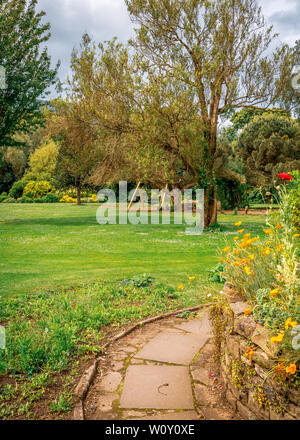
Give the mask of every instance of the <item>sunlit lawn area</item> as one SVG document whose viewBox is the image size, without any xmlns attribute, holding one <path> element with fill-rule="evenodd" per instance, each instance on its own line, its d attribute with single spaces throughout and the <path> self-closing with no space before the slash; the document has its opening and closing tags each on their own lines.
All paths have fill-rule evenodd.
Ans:
<svg viewBox="0 0 300 440">
<path fill-rule="evenodd" d="M 41 411 L 50 419 L 55 414 L 71 413 L 72 405 L 72 391 L 86 360 L 101 352 L 101 346 L 108 332 L 150 316 L 214 301 L 219 297 L 220 284 L 208 282 L 208 270 L 213 269 L 218 261 L 217 248 L 225 246 L 225 240 L 233 241 L 237 228 L 233 224 L 242 219 L 245 231 L 260 235 L 264 222 L 264 216 L 236 216 L 224 215 L 219 218 L 220 228 L 197 236 L 185 235 L 186 225 L 99 225 L 96 221 L 97 205 L 86 205 L 82 206 L 55 204 L 6 205 L 0 204 L 1 273 L 0 324 L 5 325 L 7 349 L 0 351 L 0 388 L 3 396 L 0 400 L 0 418 L 13 418 L 17 417 L 38 418 Z M 144 273 L 150 274 L 154 281 L 142 277 Z M 192 281 L 187 278 L 193 274 L 197 280 Z M 177 290 L 178 284 L 183 284 L 183 290 Z"/>
<path fill-rule="evenodd" d="M 236 230 L 234 223 L 241 219 L 247 232 L 260 234 L 264 223 L 264 216 L 239 216 L 223 215 L 219 216 L 220 230 L 205 233 L 199 236 L 189 236 L 185 234 L 186 225 L 99 225 L 96 221 L 97 205 L 85 205 L 81 206 L 56 204 L 5 205 L 0 204 L 0 240 L 1 252 L 0 271 L 1 275 L 0 287 L 2 296 L 18 293 L 28 293 L 41 289 L 77 285 L 83 282 L 121 279 L 144 273 L 150 274 L 158 281 L 162 281 L 174 286 L 187 281 L 189 275 L 196 275 L 199 284 L 207 283 L 207 270 L 213 268 L 218 261 L 217 248 L 223 247 L 225 237 L 232 241 Z"/>
</svg>

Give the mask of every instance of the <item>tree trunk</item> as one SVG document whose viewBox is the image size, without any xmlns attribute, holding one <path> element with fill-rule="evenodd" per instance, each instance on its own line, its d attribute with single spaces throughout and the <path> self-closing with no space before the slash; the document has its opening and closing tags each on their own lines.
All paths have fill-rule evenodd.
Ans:
<svg viewBox="0 0 300 440">
<path fill-rule="evenodd" d="M 77 205 L 80 205 L 81 203 L 81 188 L 79 187 L 77 187 Z"/>
<path fill-rule="evenodd" d="M 206 227 L 211 226 L 215 224 L 217 220 L 217 188 L 215 184 L 213 184 L 206 189 L 204 197 L 204 226 Z"/>
</svg>

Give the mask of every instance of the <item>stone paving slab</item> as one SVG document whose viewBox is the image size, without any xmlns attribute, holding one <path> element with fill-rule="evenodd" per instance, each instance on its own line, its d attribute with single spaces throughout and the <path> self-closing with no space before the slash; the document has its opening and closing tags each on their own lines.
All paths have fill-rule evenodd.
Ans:
<svg viewBox="0 0 300 440">
<path fill-rule="evenodd" d="M 145 345 L 134 357 L 138 358 L 150 360 L 174 364 L 189 365 L 192 361 L 203 345 L 202 339 L 193 334 L 177 334 L 166 331 L 161 333 L 160 333 Z"/>
<path fill-rule="evenodd" d="M 174 413 L 162 414 L 159 415 L 142 417 L 137 419 L 132 419 L 135 420 L 196 420 L 199 418 L 198 414 L 194 411 L 185 411 L 183 412 L 178 412 Z"/>
<path fill-rule="evenodd" d="M 188 367 L 178 366 L 166 366 L 144 365 L 130 365 L 127 370 L 122 394 L 120 402 L 120 408 L 129 409 L 194 409 L 192 390 Z"/>
<path fill-rule="evenodd" d="M 200 321 L 199 319 L 190 320 L 187 322 L 182 323 L 175 326 L 176 328 L 189 332 L 193 333 L 203 338 L 207 339 L 213 336 L 211 326 L 207 316 Z"/>
</svg>

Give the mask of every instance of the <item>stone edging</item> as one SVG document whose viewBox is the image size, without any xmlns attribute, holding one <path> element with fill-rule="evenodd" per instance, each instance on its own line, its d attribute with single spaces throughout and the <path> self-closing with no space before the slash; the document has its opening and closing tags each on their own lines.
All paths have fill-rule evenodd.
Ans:
<svg viewBox="0 0 300 440">
<path fill-rule="evenodd" d="M 76 403 L 73 412 L 73 420 L 84 420 L 83 402 L 86 396 L 92 382 L 96 374 L 99 361 L 103 359 L 99 356 L 94 362 L 83 374 L 72 395 L 76 398 Z M 202 308 L 213 306 L 212 302 L 207 304 L 203 304 L 196 306 L 175 311 L 149 318 L 145 320 L 139 322 L 128 329 L 120 333 L 115 336 L 105 344 L 103 345 L 102 349 L 103 351 L 113 343 L 121 339 L 131 333 L 138 328 L 147 324 L 170 317 L 170 316 L 175 315 L 186 312 L 191 312 L 196 311 Z"/>
<path fill-rule="evenodd" d="M 252 316 L 245 316 L 244 311 L 250 306 L 242 299 L 238 299 L 232 294 L 234 287 L 226 283 L 223 291 L 226 301 L 221 310 L 218 311 L 219 319 L 223 324 L 220 336 L 220 341 L 221 375 L 225 385 L 226 399 L 234 409 L 238 411 L 244 419 L 275 420 L 300 420 L 300 399 L 299 392 L 295 389 L 278 382 L 269 373 L 277 357 L 277 347 L 269 343 L 272 335 L 268 329 L 256 323 Z M 246 351 L 254 347 L 250 360 Z M 218 332 L 217 325 L 217 320 L 214 331 Z"/>
</svg>

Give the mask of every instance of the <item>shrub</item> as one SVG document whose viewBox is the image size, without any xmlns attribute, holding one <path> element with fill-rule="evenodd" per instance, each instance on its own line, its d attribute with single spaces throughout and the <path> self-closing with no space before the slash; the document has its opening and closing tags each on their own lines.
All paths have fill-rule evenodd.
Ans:
<svg viewBox="0 0 300 440">
<path fill-rule="evenodd" d="M 72 197 L 68 195 L 64 195 L 59 201 L 61 203 L 76 203 L 77 201 L 77 199 Z"/>
<path fill-rule="evenodd" d="M 288 187 L 288 202 L 291 216 L 290 221 L 291 221 L 291 225 L 297 229 L 299 232 L 300 230 L 300 173 L 299 171 L 295 171 L 292 173 L 293 179 L 289 184 Z"/>
<path fill-rule="evenodd" d="M 50 193 L 46 195 L 43 199 L 45 203 L 57 203 L 59 202 L 59 198 L 56 194 Z"/>
<path fill-rule="evenodd" d="M 7 199 L 3 200 L 3 203 L 17 203 L 17 200 L 13 199 L 15 198 L 8 197 L 10 198 L 5 198 Z"/>
<path fill-rule="evenodd" d="M 8 198 L 7 193 L 3 192 L 0 196 L 0 203 L 1 203 Z"/>
<path fill-rule="evenodd" d="M 33 200 L 31 198 L 24 196 L 19 200 L 21 204 L 22 203 L 33 203 Z"/>
<path fill-rule="evenodd" d="M 20 181 L 15 182 L 12 186 L 9 192 L 9 196 L 14 199 L 18 199 L 18 198 L 22 197 L 24 189 L 26 186 L 28 182 L 20 180 Z"/>
<path fill-rule="evenodd" d="M 50 183 L 46 181 L 42 181 L 38 182 L 30 181 L 26 186 L 24 189 L 23 194 L 25 196 L 30 197 L 33 199 L 38 199 L 42 198 L 48 194 L 53 192 L 55 189 Z"/>
</svg>

